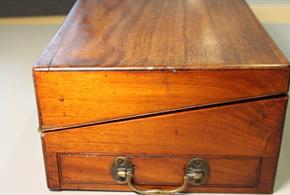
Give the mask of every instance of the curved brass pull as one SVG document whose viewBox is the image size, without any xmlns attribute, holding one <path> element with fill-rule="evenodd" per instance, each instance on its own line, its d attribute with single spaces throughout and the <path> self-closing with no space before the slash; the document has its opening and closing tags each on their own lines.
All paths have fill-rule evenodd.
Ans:
<svg viewBox="0 0 290 195">
<path fill-rule="evenodd" d="M 136 187 L 135 186 L 133 182 L 134 174 L 134 167 L 130 160 L 128 158 L 124 157 L 119 157 L 117 158 L 116 158 L 112 166 L 112 175 L 115 180 L 119 183 L 124 184 L 128 184 L 128 185 L 131 189 L 133 191 L 139 194 L 149 195 L 158 194 L 169 195 L 177 193 L 184 191 L 189 184 L 194 185 L 200 185 L 206 182 L 208 175 L 209 169 L 206 161 L 202 159 L 198 158 L 194 158 L 190 160 L 186 167 L 185 172 L 183 183 L 181 186 L 175 189 L 171 190 L 151 189 L 153 190 L 142 190 Z"/>
<path fill-rule="evenodd" d="M 186 176 L 184 176 L 184 180 L 182 186 L 179 187 L 175 189 L 171 190 L 151 189 L 153 190 L 141 190 L 136 188 L 132 182 L 133 176 L 131 172 L 128 172 L 127 177 L 127 181 L 128 185 L 131 189 L 133 191 L 139 194 L 149 195 L 158 194 L 168 195 L 178 193 L 184 191 L 187 186 L 189 182 L 189 178 Z"/>
</svg>

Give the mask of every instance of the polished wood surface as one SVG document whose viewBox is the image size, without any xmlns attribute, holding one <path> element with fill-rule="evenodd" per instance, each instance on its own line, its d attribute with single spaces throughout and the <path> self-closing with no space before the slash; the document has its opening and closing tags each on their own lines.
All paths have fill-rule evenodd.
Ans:
<svg viewBox="0 0 290 195">
<path fill-rule="evenodd" d="M 75 5 L 64 23 L 34 67 L 33 72 L 48 186 L 52 190 L 68 189 L 87 190 L 129 190 L 128 186 L 115 183 L 110 177 L 109 166 L 115 156 L 126 156 L 132 159 L 137 168 L 135 182 L 146 188 L 170 188 L 180 184 L 185 163 L 192 157 L 203 157 L 210 163 L 211 171 L 208 183 L 199 187 L 187 187 L 187 192 L 225 192 L 272 193 L 282 134 L 287 97 L 289 78 L 289 63 L 269 36 L 243 0 L 230 1 L 226 0 L 212 1 L 206 0 L 80 0 Z M 152 171 L 145 170 L 152 167 Z"/>
<path fill-rule="evenodd" d="M 277 149 L 277 140 L 279 136 L 279 131 L 282 122 L 285 104 L 285 97 L 272 100 L 263 100 L 225 106 L 215 107 L 155 116 L 156 117 L 147 117 L 119 122 L 77 128 L 45 133 L 46 152 L 52 152 L 56 151 L 61 152 L 94 152 L 101 151 L 105 153 L 152 154 L 180 154 L 215 155 L 252 156 L 265 155 L 269 152 Z"/>
<path fill-rule="evenodd" d="M 220 70 L 202 71 L 195 70 L 189 71 L 179 71 L 175 72 L 171 71 L 124 71 L 70 72 L 35 72 L 35 81 L 40 117 L 40 126 L 43 131 L 73 126 L 83 125 L 87 123 L 96 123 L 116 119 L 132 117 L 139 115 L 146 115 L 154 113 L 161 113 L 166 111 L 207 105 L 246 99 L 286 93 L 288 90 L 288 81 L 289 69 L 283 69 L 236 70 L 224 71 Z"/>
<path fill-rule="evenodd" d="M 136 1 L 126 0 L 122 1 L 114 0 L 83 0 L 77 2 L 60 30 L 44 52 L 34 68 L 36 95 L 38 103 L 40 127 L 43 131 L 66 128 L 151 114 L 186 108 L 253 98 L 282 94 L 286 94 L 288 90 L 289 74 L 288 62 L 272 40 L 256 19 L 251 11 L 243 0 L 233 1 L 222 0 L 218 1 L 184 0 L 140 0 Z"/>
<path fill-rule="evenodd" d="M 146 70 L 159 69 L 198 69 L 251 68 L 276 67 L 287 66 L 288 62 L 253 14 L 246 3 L 242 0 L 233 1 L 223 0 L 216 1 L 204 0 L 110 0 L 82 0 L 77 2 L 60 30 L 51 42 L 36 65 L 35 70 L 56 70 L 63 69 L 67 70 L 92 69 L 142 69 Z"/>
<path fill-rule="evenodd" d="M 115 182 L 110 173 L 112 163 L 117 156 L 104 155 L 86 154 L 60 154 L 59 157 L 61 181 L 65 184 L 79 184 L 88 183 L 103 184 L 116 185 L 116 180 Z M 135 178 L 134 182 L 138 185 L 167 185 L 178 186 L 183 182 L 184 168 L 191 159 L 190 157 L 162 156 L 156 156 L 149 158 L 146 156 L 129 156 L 131 161 L 135 166 Z M 211 158 L 210 156 L 207 160 L 210 165 L 210 176 L 207 183 L 203 186 L 220 187 L 218 186 L 229 187 L 256 187 L 258 174 L 259 174 L 260 158 L 232 158 L 224 159 L 224 157 L 217 157 Z"/>
<path fill-rule="evenodd" d="M 98 173 L 106 172 L 113 156 L 131 156 L 142 169 L 148 166 L 157 169 L 157 176 L 153 171 L 142 173 L 140 168 L 139 181 L 144 186 L 146 182 L 151 187 L 156 180 L 157 184 L 167 186 L 170 179 L 177 184 L 181 177 L 179 166 L 166 166 L 173 169 L 168 179 L 163 179 L 164 169 L 160 168 L 170 159 L 176 160 L 177 165 L 181 165 L 181 170 L 186 159 L 197 156 L 207 159 L 220 159 L 222 161 L 208 160 L 214 164 L 210 174 L 214 176 L 208 186 L 196 188 L 192 187 L 187 191 L 214 192 L 220 190 L 224 192 L 271 192 L 275 173 L 282 133 L 282 129 L 287 97 L 283 96 L 278 98 L 253 101 L 193 110 L 124 121 L 45 133 L 42 134 L 43 145 L 46 159 L 46 163 L 49 187 L 53 189 L 101 189 L 106 186 L 102 189 L 129 190 L 121 185 L 107 183 L 110 176 L 98 176 Z M 249 168 L 250 172 L 244 171 L 244 167 L 234 167 L 243 162 Z M 150 159 L 141 162 L 139 156 Z M 236 165 L 230 160 L 234 158 L 238 160 Z M 97 170 L 95 175 L 90 171 Z M 232 176 L 232 184 L 228 181 Z M 158 157 L 155 164 L 153 160 Z M 225 186 L 229 190 L 224 190 Z M 256 183 L 254 178 L 258 179 Z"/>
</svg>

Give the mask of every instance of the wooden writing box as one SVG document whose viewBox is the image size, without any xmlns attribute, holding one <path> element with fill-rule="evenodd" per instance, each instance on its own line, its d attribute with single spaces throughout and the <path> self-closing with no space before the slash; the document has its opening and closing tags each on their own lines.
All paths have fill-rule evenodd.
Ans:
<svg viewBox="0 0 290 195">
<path fill-rule="evenodd" d="M 160 193 L 165 189 L 167 193 L 184 192 L 221 192 L 272 193 L 279 152 L 286 107 L 289 75 L 289 63 L 255 17 L 244 1 L 162 0 L 109 0 L 83 0 L 77 2 L 62 26 L 33 69 L 48 186 L 52 190 L 64 189 L 134 191 L 141 193 Z M 150 189 L 161 189 L 143 192 Z"/>
</svg>

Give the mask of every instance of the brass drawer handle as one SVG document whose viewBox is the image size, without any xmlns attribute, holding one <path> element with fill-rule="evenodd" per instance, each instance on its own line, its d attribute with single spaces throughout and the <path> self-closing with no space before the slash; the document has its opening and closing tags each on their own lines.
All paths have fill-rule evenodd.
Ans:
<svg viewBox="0 0 290 195">
<path fill-rule="evenodd" d="M 133 191 L 139 194 L 149 195 L 156 194 L 162 194 L 166 195 L 178 193 L 184 191 L 189 184 L 195 186 L 203 184 L 207 181 L 208 176 L 209 172 L 209 168 L 207 163 L 204 159 L 198 158 L 194 158 L 189 161 L 185 169 L 184 178 L 183 184 L 179 187 L 175 189 L 171 190 L 163 190 L 159 189 L 145 190 L 138 189 L 134 184 L 133 182 L 134 174 L 134 166 L 130 160 L 128 158 L 124 157 L 117 157 L 114 161 L 112 165 L 112 169 L 111 169 L 114 180 L 121 184 L 128 184 L 128 185 L 131 189 Z"/>
</svg>

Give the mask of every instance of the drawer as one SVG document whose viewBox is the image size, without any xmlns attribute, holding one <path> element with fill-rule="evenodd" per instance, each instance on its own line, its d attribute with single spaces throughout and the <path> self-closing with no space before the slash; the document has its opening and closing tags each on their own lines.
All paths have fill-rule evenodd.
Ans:
<svg viewBox="0 0 290 195">
<path fill-rule="evenodd" d="M 119 156 L 123 154 L 109 155 L 85 154 L 59 154 L 60 179 L 63 185 L 78 184 L 99 184 L 116 185 L 116 181 L 112 178 L 111 171 L 112 162 Z M 184 168 L 191 159 L 193 157 L 185 156 L 138 156 L 126 155 L 135 166 L 135 178 L 134 182 L 138 185 L 177 186 L 183 182 Z M 201 157 L 208 162 L 210 171 L 208 180 L 204 186 L 243 187 L 256 187 L 257 183 L 257 178 L 259 174 L 260 162 L 260 158 L 234 157 Z"/>
<path fill-rule="evenodd" d="M 285 107 L 287 100 L 286 96 L 217 106 L 211 106 L 201 109 L 193 109 L 161 115 L 81 127 L 43 133 L 42 138 L 49 186 L 53 189 L 97 189 L 130 190 L 127 186 L 116 183 L 112 178 L 110 168 L 114 159 L 119 156 L 124 156 L 130 159 L 136 167 L 135 180 L 136 184 L 147 187 L 167 187 L 181 185 L 185 164 L 192 158 L 197 157 L 205 159 L 209 163 L 210 173 L 207 183 L 197 187 L 189 187 L 187 191 L 206 192 L 216 192 L 221 189 L 225 192 L 250 192 L 269 193 L 272 189 L 280 146 Z"/>
</svg>

